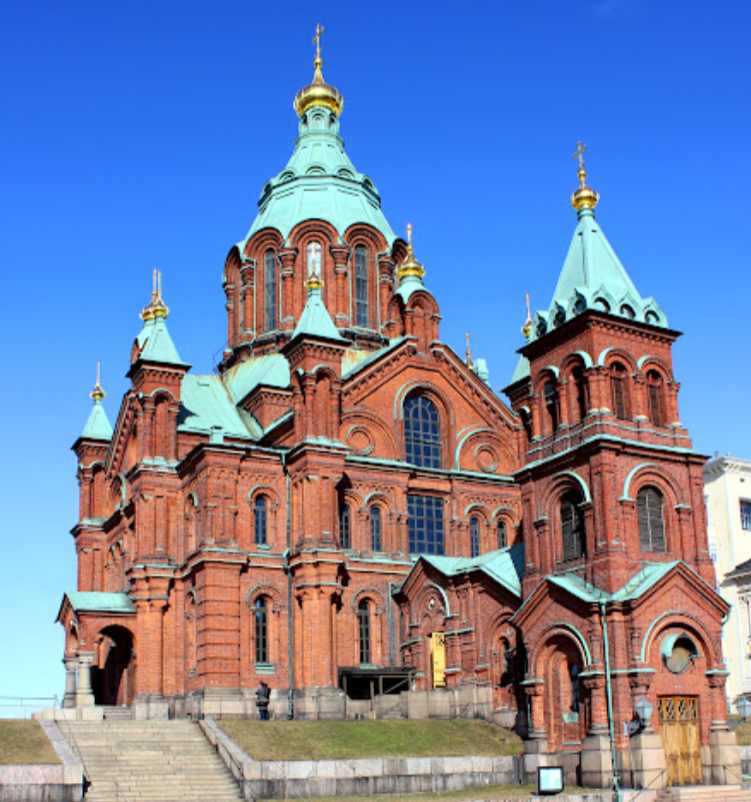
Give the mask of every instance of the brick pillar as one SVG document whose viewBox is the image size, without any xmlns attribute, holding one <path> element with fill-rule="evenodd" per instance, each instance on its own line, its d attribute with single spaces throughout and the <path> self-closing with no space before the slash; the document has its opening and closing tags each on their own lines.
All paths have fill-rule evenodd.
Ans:
<svg viewBox="0 0 751 802">
<path fill-rule="evenodd" d="M 638 421 L 648 421 L 647 408 L 647 390 L 646 379 L 643 373 L 640 372 L 633 375 L 632 418 Z"/>
<path fill-rule="evenodd" d="M 393 294 L 394 286 L 393 278 L 394 274 L 394 263 L 387 253 L 377 254 L 378 274 L 378 291 L 379 317 L 378 324 L 380 333 L 385 334 L 381 329 L 387 321 L 388 317 L 388 308 L 389 302 Z"/>
<path fill-rule="evenodd" d="M 296 321 L 294 313 L 295 292 L 294 282 L 296 258 L 298 254 L 298 248 L 286 248 L 280 250 L 278 254 L 281 264 L 281 294 L 282 316 L 280 328 L 284 331 L 293 331 L 295 326 Z"/>
<path fill-rule="evenodd" d="M 666 418 L 669 426 L 677 428 L 682 428 L 682 424 L 679 417 L 677 397 L 680 387 L 680 383 L 675 381 L 670 381 L 667 385 L 667 401 Z"/>
<path fill-rule="evenodd" d="M 350 304 L 350 297 L 348 282 L 348 261 L 350 253 L 350 246 L 346 245 L 333 245 L 329 247 L 334 263 L 335 287 L 334 322 L 337 327 L 348 327 L 351 323 L 349 314 Z"/>
<path fill-rule="evenodd" d="M 255 260 L 249 260 L 241 265 L 241 279 L 244 292 L 243 298 L 244 308 L 243 321 L 244 319 L 244 331 L 253 336 L 255 333 Z"/>
</svg>

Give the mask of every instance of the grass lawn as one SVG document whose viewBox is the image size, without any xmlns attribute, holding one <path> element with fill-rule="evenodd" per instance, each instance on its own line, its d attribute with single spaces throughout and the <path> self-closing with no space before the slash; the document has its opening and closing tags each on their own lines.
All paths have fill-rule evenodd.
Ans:
<svg viewBox="0 0 751 802">
<path fill-rule="evenodd" d="M 277 721 L 263 722 L 254 720 L 222 719 L 219 723 L 223 730 L 249 755 L 257 760 L 312 760 L 384 757 L 405 757 L 483 755 L 517 755 L 523 751 L 522 741 L 515 733 L 483 722 L 467 720 L 361 721 L 355 722 L 329 721 Z"/>
<path fill-rule="evenodd" d="M 751 723 L 747 722 L 743 722 L 738 725 L 736 730 L 735 730 L 737 742 L 739 746 L 746 746 L 751 745 Z"/>
<path fill-rule="evenodd" d="M 57 764 L 61 762 L 45 733 L 37 721 L 24 719 L 0 719 L 0 765 L 11 765 L 15 764 L 24 765 Z"/>
</svg>

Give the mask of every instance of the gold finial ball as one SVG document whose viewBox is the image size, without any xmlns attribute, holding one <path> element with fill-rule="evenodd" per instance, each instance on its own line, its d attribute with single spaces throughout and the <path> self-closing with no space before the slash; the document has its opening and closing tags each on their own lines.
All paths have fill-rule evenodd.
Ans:
<svg viewBox="0 0 751 802">
<path fill-rule="evenodd" d="M 571 200 L 572 206 L 578 211 L 584 208 L 589 208 L 594 209 L 599 201 L 599 194 L 594 190 L 588 187 L 582 181 L 582 185 L 572 193 Z"/>
<path fill-rule="evenodd" d="M 315 273 L 310 274 L 306 282 L 307 290 L 320 290 L 323 286 L 323 281 L 319 275 Z"/>
<path fill-rule="evenodd" d="M 314 62 L 314 76 L 312 82 L 297 92 L 293 105 L 298 116 L 302 117 L 309 108 L 316 106 L 328 109 L 337 116 L 341 115 L 344 104 L 343 97 L 336 88 L 326 83 L 323 77 L 321 68 L 323 63 L 320 53 L 320 39 L 324 27 L 318 24 L 316 28 L 316 34 L 313 39 L 316 46 L 316 56 Z"/>
</svg>

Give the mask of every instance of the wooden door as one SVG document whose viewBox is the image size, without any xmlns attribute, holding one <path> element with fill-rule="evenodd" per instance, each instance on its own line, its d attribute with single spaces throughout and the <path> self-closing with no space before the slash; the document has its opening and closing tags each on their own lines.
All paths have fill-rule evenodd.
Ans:
<svg viewBox="0 0 751 802">
<path fill-rule="evenodd" d="M 659 697 L 659 718 L 661 738 L 667 761 L 667 786 L 700 784 L 702 780 L 699 721 L 698 716 L 698 701 L 696 697 L 679 696 Z"/>
</svg>

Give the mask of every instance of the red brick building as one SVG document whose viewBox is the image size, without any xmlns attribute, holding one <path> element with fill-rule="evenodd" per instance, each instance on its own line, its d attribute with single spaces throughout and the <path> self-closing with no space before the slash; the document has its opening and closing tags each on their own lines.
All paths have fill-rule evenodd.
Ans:
<svg viewBox="0 0 751 802">
<path fill-rule="evenodd" d="M 727 606 L 717 593 L 706 541 L 701 465 L 679 417 L 670 350 L 677 335 L 654 300 L 640 296 L 593 217 L 598 195 L 586 186 L 583 161 L 572 202 L 580 218 L 550 308 L 528 319 L 518 370 L 507 390 L 510 409 L 489 386 L 484 363 L 460 359 L 440 338 L 440 313 L 410 243 L 395 236 L 381 210 L 376 185 L 348 159 L 338 130 L 343 98 L 322 79 L 319 55 L 313 82 L 296 95 L 299 131 L 291 161 L 262 189 L 257 216 L 246 238 L 230 250 L 222 273 L 228 308 L 228 345 L 216 375 L 194 376 L 172 342 L 158 280 L 131 353 L 130 385 L 111 429 L 97 381 L 91 417 L 75 446 L 80 482 L 80 519 L 73 531 L 78 559 L 78 590 L 65 594 L 59 616 L 66 632 L 66 707 L 132 704 L 137 716 L 254 712 L 254 691 L 262 679 L 271 686 L 274 716 L 479 715 L 518 727 L 528 740 L 527 753 L 580 762 L 584 782 L 609 782 L 615 748 L 628 782 L 651 778 L 667 761 L 669 782 L 726 781 L 721 765 L 738 763 L 727 728 L 721 629 Z M 644 697 L 652 703 L 651 728 L 630 737 L 623 729 Z"/>
</svg>

